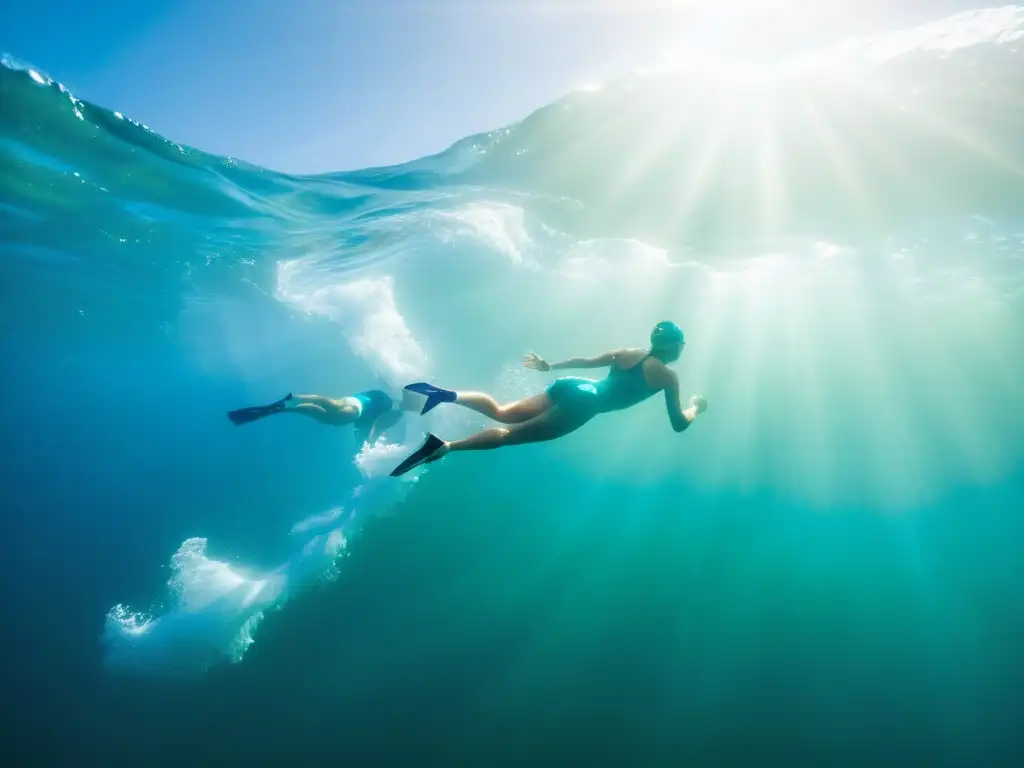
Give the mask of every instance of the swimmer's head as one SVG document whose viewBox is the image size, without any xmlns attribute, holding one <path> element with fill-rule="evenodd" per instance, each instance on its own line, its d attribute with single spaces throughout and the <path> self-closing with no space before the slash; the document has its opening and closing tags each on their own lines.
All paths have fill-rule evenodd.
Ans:
<svg viewBox="0 0 1024 768">
<path fill-rule="evenodd" d="M 666 363 L 678 359 L 685 344 L 684 333 L 678 325 L 670 321 L 664 321 L 657 324 L 652 331 L 650 338 L 652 354 Z"/>
</svg>

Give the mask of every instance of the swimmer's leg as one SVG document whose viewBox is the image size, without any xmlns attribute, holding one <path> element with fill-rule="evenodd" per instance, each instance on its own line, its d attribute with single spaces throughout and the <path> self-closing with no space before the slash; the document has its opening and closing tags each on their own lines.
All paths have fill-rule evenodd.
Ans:
<svg viewBox="0 0 1024 768">
<path fill-rule="evenodd" d="M 289 395 L 270 405 L 232 411 L 228 415 L 230 420 L 237 425 L 243 424 L 278 413 L 295 413 L 309 417 L 321 424 L 332 426 L 343 426 L 351 423 L 359 417 L 361 410 L 359 403 L 351 398 L 334 399 L 319 395 Z"/>
<path fill-rule="evenodd" d="M 340 421 L 339 416 L 335 409 L 328 410 L 317 404 L 306 402 L 308 403 L 299 403 L 287 408 L 282 412 L 293 413 L 308 416 L 319 423 L 331 426 L 339 426 L 349 422 Z"/>
<path fill-rule="evenodd" d="M 318 407 L 325 411 L 330 411 L 336 409 L 338 405 L 337 400 L 320 395 L 313 395 L 307 394 L 305 395 L 291 395 L 290 398 L 289 408 L 293 408 L 303 404 L 310 404 Z"/>
<path fill-rule="evenodd" d="M 591 418 L 590 414 L 574 412 L 557 407 L 552 407 L 533 418 L 508 428 L 491 428 L 466 438 L 448 443 L 445 452 L 490 450 L 507 446 L 550 441 L 564 436 L 583 426 Z"/>
<path fill-rule="evenodd" d="M 307 416 L 322 424 L 333 426 L 344 426 L 355 422 L 360 416 L 362 412 L 362 407 L 359 401 L 354 398 L 346 398 L 334 399 L 319 395 L 296 395 L 288 402 L 285 412 L 291 412 Z"/>
<path fill-rule="evenodd" d="M 456 404 L 460 405 L 504 424 L 521 424 L 541 415 L 551 409 L 553 405 L 549 396 L 545 393 L 531 396 L 509 404 L 501 404 L 487 394 L 474 392 L 457 392 Z"/>
<path fill-rule="evenodd" d="M 399 476 L 422 464 L 434 462 L 454 451 L 472 451 L 491 450 L 505 446 L 550 441 L 566 435 L 581 427 L 591 418 L 592 414 L 569 411 L 558 407 L 552 407 L 528 421 L 506 428 L 493 428 L 484 430 L 464 439 L 446 443 L 432 434 L 428 435 L 423 445 L 392 471 L 391 476 Z"/>
<path fill-rule="evenodd" d="M 502 423 L 509 424 L 517 424 L 525 422 L 543 413 L 552 407 L 552 401 L 545 392 L 508 404 L 501 404 L 492 397 L 484 393 L 447 390 L 423 383 L 406 386 L 406 391 L 425 395 L 429 398 L 423 409 L 423 414 L 444 402 L 453 402 Z"/>
</svg>

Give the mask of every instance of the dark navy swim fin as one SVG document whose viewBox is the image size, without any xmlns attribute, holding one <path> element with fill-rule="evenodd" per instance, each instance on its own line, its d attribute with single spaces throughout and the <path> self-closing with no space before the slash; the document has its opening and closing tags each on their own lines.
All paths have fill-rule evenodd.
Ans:
<svg viewBox="0 0 1024 768">
<path fill-rule="evenodd" d="M 421 415 L 425 414 L 437 406 L 443 403 L 455 403 L 457 394 L 455 391 L 442 388 L 423 382 L 406 385 L 405 389 L 412 392 L 427 396 L 427 401 L 422 410 Z"/>
<path fill-rule="evenodd" d="M 287 401 L 293 397 L 290 392 L 286 397 L 269 405 L 251 407 L 230 411 L 227 417 L 237 426 L 249 423 L 284 410 L 286 406 Z"/>
<path fill-rule="evenodd" d="M 408 472 L 421 464 L 428 463 L 438 460 L 442 456 L 436 456 L 437 451 L 444 445 L 443 441 L 432 434 L 428 434 L 424 444 L 395 468 L 390 474 L 393 477 L 398 477 Z"/>
</svg>

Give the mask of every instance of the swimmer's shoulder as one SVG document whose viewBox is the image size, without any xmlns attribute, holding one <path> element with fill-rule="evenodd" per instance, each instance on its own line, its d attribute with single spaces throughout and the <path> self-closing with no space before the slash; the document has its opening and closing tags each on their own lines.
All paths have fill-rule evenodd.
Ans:
<svg viewBox="0 0 1024 768">
<path fill-rule="evenodd" d="M 641 363 L 644 363 L 649 354 L 647 350 L 636 348 L 625 348 L 613 351 L 613 366 L 622 369 L 629 369 Z"/>
<path fill-rule="evenodd" d="M 660 360 L 653 357 L 648 357 L 643 363 L 644 378 L 651 387 L 659 391 L 670 388 L 678 382 L 677 373 Z"/>
</svg>

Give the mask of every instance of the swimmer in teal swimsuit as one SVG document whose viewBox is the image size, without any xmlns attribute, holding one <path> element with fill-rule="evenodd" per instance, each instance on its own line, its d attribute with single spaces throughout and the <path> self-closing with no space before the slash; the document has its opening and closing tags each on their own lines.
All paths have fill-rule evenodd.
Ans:
<svg viewBox="0 0 1024 768">
<path fill-rule="evenodd" d="M 358 393 L 350 397 L 334 398 L 318 395 L 289 395 L 269 405 L 245 408 L 228 412 L 228 418 L 237 426 L 279 413 L 293 413 L 307 416 L 322 424 L 333 426 L 353 425 L 356 439 L 361 443 L 374 442 L 378 435 L 395 425 L 401 418 L 405 410 L 416 410 L 415 399 L 404 393 L 402 404 L 397 403 L 390 395 L 380 390 L 372 390 Z"/>
<path fill-rule="evenodd" d="M 456 403 L 510 426 L 487 429 L 462 440 L 446 442 L 430 434 L 423 445 L 391 472 L 392 476 L 400 476 L 418 465 L 435 461 L 452 452 L 487 450 L 513 445 L 553 440 L 573 432 L 598 414 L 629 408 L 663 391 L 669 418 L 676 433 L 684 431 L 707 407 L 706 398 L 696 395 L 691 398 L 689 407 L 684 410 L 680 401 L 678 378 L 667 366 L 678 359 L 685 344 L 683 332 L 674 322 L 661 322 L 651 332 L 649 349 L 621 349 L 591 358 L 574 358 L 551 365 L 531 352 L 523 361 L 526 367 L 541 371 L 609 367 L 609 374 L 601 380 L 569 376 L 557 379 L 542 393 L 504 406 L 486 394 L 447 390 L 425 383 L 410 384 L 405 390 L 427 397 L 423 414 L 442 403 Z"/>
</svg>

